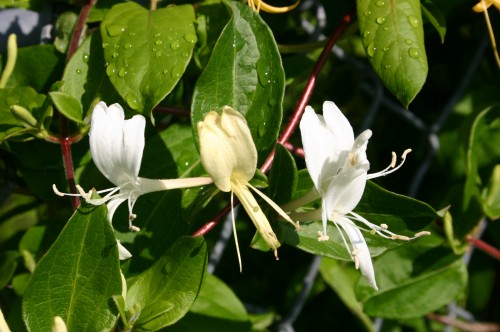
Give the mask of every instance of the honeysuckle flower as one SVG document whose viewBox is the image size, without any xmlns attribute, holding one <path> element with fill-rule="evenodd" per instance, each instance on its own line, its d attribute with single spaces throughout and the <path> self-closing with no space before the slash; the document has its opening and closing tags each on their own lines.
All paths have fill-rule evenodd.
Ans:
<svg viewBox="0 0 500 332">
<path fill-rule="evenodd" d="M 132 232 L 141 230 L 131 222 L 137 217 L 133 212 L 133 207 L 139 196 L 147 193 L 165 190 L 205 185 L 212 183 L 212 179 L 208 177 L 160 180 L 138 177 L 145 141 L 144 133 L 145 127 L 145 118 L 141 115 L 136 115 L 126 121 L 123 109 L 118 103 L 108 106 L 103 102 L 98 102 L 93 111 L 89 135 L 90 149 L 93 160 L 99 170 L 115 187 L 98 191 L 92 190 L 87 193 L 77 184 L 78 194 L 60 193 L 54 184 L 53 191 L 60 196 L 82 196 L 89 204 L 98 205 L 106 203 L 108 210 L 108 218 L 111 223 L 114 213 L 120 204 L 127 201 L 129 213 L 129 228 Z M 125 259 L 132 256 L 118 241 L 120 259 Z M 103 198 L 92 198 L 93 193 L 101 194 L 106 193 Z"/>
<path fill-rule="evenodd" d="M 300 123 L 300 127 L 307 168 L 314 184 L 313 190 L 302 198 L 282 208 L 292 211 L 294 206 L 300 206 L 321 197 L 321 209 L 308 212 L 297 212 L 289 214 L 295 219 L 303 221 L 321 219 L 323 223 L 323 231 L 318 233 L 318 240 L 323 241 L 328 240 L 327 229 L 327 221 L 332 221 L 337 228 L 346 247 L 352 259 L 373 288 L 378 289 L 375 279 L 373 267 L 367 244 L 359 228 L 353 221 L 361 222 L 372 231 L 386 238 L 405 240 L 410 240 L 409 237 L 398 235 L 390 232 L 385 224 L 375 225 L 353 211 L 359 202 L 363 194 L 367 180 L 390 174 L 402 166 L 407 155 L 411 150 L 406 150 L 402 156 L 402 162 L 396 167 L 397 158 L 394 152 L 391 164 L 385 169 L 376 173 L 368 174 L 370 165 L 366 155 L 367 144 L 372 134 L 371 130 L 365 130 L 355 140 L 352 127 L 347 119 L 333 102 L 327 101 L 323 104 L 323 116 L 316 114 L 311 107 L 307 106 Z M 416 235 L 421 236 L 426 232 Z"/>
<path fill-rule="evenodd" d="M 300 2 L 300 0 L 293 4 L 289 6 L 278 7 L 272 6 L 268 4 L 261 0 L 247 0 L 248 6 L 258 13 L 261 10 L 268 13 L 274 13 L 278 14 L 281 13 L 285 13 L 292 10 L 296 7 L 297 7 Z"/>
<path fill-rule="evenodd" d="M 202 121 L 198 122 L 197 127 L 199 137 L 201 162 L 217 187 L 224 192 L 231 192 L 231 203 L 233 203 L 233 193 L 238 198 L 264 240 L 274 251 L 277 259 L 277 249 L 280 244 L 268 220 L 252 194 L 250 189 L 260 196 L 286 220 L 297 226 L 280 207 L 269 198 L 249 183 L 256 171 L 257 161 L 257 151 L 251 135 L 250 130 L 243 115 L 230 107 L 225 105 L 220 116 L 215 110 L 207 113 Z M 239 262 L 241 271 L 241 260 L 237 240 L 234 216 L 233 210 L 233 230 L 236 243 Z"/>
</svg>

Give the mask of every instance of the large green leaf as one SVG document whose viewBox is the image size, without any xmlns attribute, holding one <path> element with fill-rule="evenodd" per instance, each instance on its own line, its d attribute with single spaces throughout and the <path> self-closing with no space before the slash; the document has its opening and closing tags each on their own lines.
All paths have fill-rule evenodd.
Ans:
<svg viewBox="0 0 500 332">
<path fill-rule="evenodd" d="M 284 72 L 275 40 L 269 28 L 259 15 L 242 2 L 224 2 L 231 13 L 231 18 L 221 34 L 213 50 L 212 55 L 204 71 L 198 80 L 195 88 L 191 110 L 193 130 L 196 143 L 198 139 L 196 126 L 198 122 L 203 120 L 206 113 L 210 111 L 221 111 L 223 106 L 228 105 L 242 113 L 247 119 L 253 138 L 261 157 L 272 148 L 276 140 L 282 117 L 282 105 L 284 89 Z"/>
<path fill-rule="evenodd" d="M 412 244 L 386 253 L 373 262 L 379 290 L 375 291 L 364 280 L 360 279 L 356 291 L 357 297 L 364 303 L 364 311 L 370 315 L 384 318 L 405 319 L 418 317 L 435 310 L 454 300 L 463 292 L 467 282 L 467 270 L 461 257 L 453 254 L 450 249 L 442 246 L 443 240 L 435 236 L 430 236 Z"/>
<path fill-rule="evenodd" d="M 251 327 L 248 315 L 244 306 L 229 287 L 219 279 L 208 273 L 196 300 L 187 315 L 170 329 L 175 332 L 186 331 L 184 332 L 197 331 L 211 332 L 226 331 L 232 331 L 236 332 L 243 331 L 250 331 Z"/>
<path fill-rule="evenodd" d="M 389 230 L 395 233 L 411 237 L 416 233 L 422 230 L 433 221 L 440 218 L 434 209 L 427 204 L 409 197 L 390 192 L 369 181 L 368 180 L 362 199 L 354 211 L 361 215 L 374 224 L 386 224 Z M 322 221 L 314 221 L 301 224 L 301 228 L 297 231 L 286 223 L 280 223 L 281 231 L 278 237 L 282 237 L 284 242 L 311 253 L 344 260 L 351 260 L 350 256 L 336 227 L 332 221 L 328 223 L 327 230 L 330 240 L 318 242 L 318 231 L 323 231 Z M 407 244 L 409 242 L 398 240 L 391 240 L 369 232 L 364 232 L 363 234 L 372 256 L 377 256 L 388 250 Z"/>
<path fill-rule="evenodd" d="M 121 99 L 111 83 L 103 68 L 105 63 L 102 46 L 102 39 L 99 32 L 94 32 L 91 36 L 84 41 L 73 55 L 66 67 L 62 79 L 64 83 L 60 90 L 70 95 L 80 102 L 81 108 L 83 112 L 83 119 L 87 115 L 91 107 L 101 100 L 105 101 L 108 105 L 117 102 L 121 102 Z M 98 70 L 88 70 L 91 68 L 102 68 Z"/>
<path fill-rule="evenodd" d="M 360 319 L 368 331 L 372 332 L 375 331 L 374 325 L 370 318 L 363 312 L 363 305 L 357 300 L 354 289 L 355 289 L 356 281 L 361 277 L 361 273 L 353 268 L 345 266 L 345 263 L 330 259 L 323 258 L 320 268 L 321 275 L 329 286 L 333 289 L 344 303 L 351 311 L 355 315 Z"/>
<path fill-rule="evenodd" d="M 126 310 L 138 320 L 134 323 L 134 331 L 155 331 L 174 323 L 184 316 L 195 301 L 204 278 L 207 259 L 207 250 L 205 240 L 201 237 L 181 237 L 157 260 L 153 266 L 134 279 L 127 293 L 126 302 Z"/>
<path fill-rule="evenodd" d="M 190 60 L 194 46 L 197 40 L 194 27 L 195 16 L 192 5 L 171 6 L 153 11 L 149 11 L 134 2 L 128 2 L 115 5 L 107 13 L 101 25 L 101 33 L 103 41 L 104 54 L 107 64 L 106 72 L 117 91 L 131 107 L 139 112 L 150 116 L 153 108 L 173 89 L 184 72 Z"/>
<path fill-rule="evenodd" d="M 283 204 L 290 201 L 297 185 L 298 177 L 296 165 L 292 155 L 280 143 L 276 147 L 273 163 L 269 176 L 269 191 L 268 196 L 274 200 L 278 204 Z"/>
<path fill-rule="evenodd" d="M 399 100 L 406 108 L 421 89 L 426 80 L 428 69 L 425 47 L 420 4 L 420 0 L 397 0 L 393 1 L 385 0 L 357 0 L 358 21 L 363 44 L 371 64 L 377 74 L 382 80 L 386 86 Z"/>
<path fill-rule="evenodd" d="M 23 298 L 23 317 L 27 327 L 31 331 L 50 331 L 53 317 L 60 316 L 66 323 L 69 330 L 93 330 L 98 331 L 111 330 L 117 318 L 111 300 L 112 295 L 121 294 L 122 286 L 119 264 L 117 245 L 112 228 L 107 218 L 107 211 L 105 206 L 98 207 L 80 207 L 69 220 L 58 238 L 38 264 Z"/>
</svg>

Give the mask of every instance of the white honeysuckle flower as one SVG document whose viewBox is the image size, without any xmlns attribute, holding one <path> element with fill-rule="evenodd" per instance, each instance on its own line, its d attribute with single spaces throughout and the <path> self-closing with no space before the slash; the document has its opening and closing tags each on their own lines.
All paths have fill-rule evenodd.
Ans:
<svg viewBox="0 0 500 332">
<path fill-rule="evenodd" d="M 51 332 L 67 332 L 67 327 L 63 319 L 59 316 L 54 316 L 52 323 L 51 330 Z"/>
<path fill-rule="evenodd" d="M 267 244 L 273 249 L 277 259 L 277 249 L 280 244 L 268 220 L 252 194 L 250 188 L 266 201 L 277 212 L 286 220 L 297 226 L 283 210 L 269 198 L 249 183 L 256 171 L 257 161 L 257 151 L 246 120 L 243 115 L 230 107 L 225 105 L 220 116 L 216 111 L 207 112 L 203 121 L 198 122 L 197 127 L 199 137 L 201 162 L 217 187 L 222 191 L 231 193 L 231 204 L 233 200 L 233 193 L 235 194 L 252 220 L 258 231 Z M 239 262 L 241 271 L 241 260 L 237 240 L 234 216 L 233 210 L 233 230 L 236 243 Z"/>
<path fill-rule="evenodd" d="M 95 205 L 107 204 L 109 221 L 111 222 L 114 214 L 119 205 L 125 201 L 128 201 L 129 219 L 129 228 L 132 232 L 141 230 L 131 222 L 137 217 L 133 212 L 133 207 L 139 196 L 147 193 L 165 190 L 205 185 L 212 183 L 212 179 L 208 177 L 160 180 L 144 178 L 138 176 L 142 158 L 145 141 L 144 131 L 145 127 L 145 118 L 141 115 L 135 115 L 131 119 L 125 120 L 123 108 L 117 103 L 107 106 L 102 100 L 94 107 L 89 134 L 90 149 L 93 161 L 99 170 L 115 187 L 98 191 L 92 190 L 87 193 L 77 184 L 78 194 L 60 193 L 54 184 L 53 191 L 60 196 L 81 196 L 89 203 Z M 120 259 L 125 259 L 132 256 L 118 241 Z M 93 193 L 101 194 L 106 193 L 103 198 L 92 198 Z"/>
<path fill-rule="evenodd" d="M 403 165 L 406 156 L 411 150 L 406 150 L 402 156 L 402 162 L 396 167 L 396 156 L 394 152 L 391 164 L 385 169 L 379 172 L 371 174 L 367 173 L 370 167 L 366 154 L 367 143 L 373 133 L 369 129 L 364 131 L 355 139 L 351 125 L 347 119 L 333 102 L 327 101 L 323 105 L 323 116 L 316 114 L 311 106 L 307 106 L 300 123 L 300 127 L 307 168 L 315 186 L 312 191 L 296 201 L 282 207 L 287 211 L 291 211 L 316 199 L 321 198 L 322 206 L 319 210 L 307 212 L 292 212 L 289 216 L 301 221 L 322 219 L 323 225 L 323 231 L 318 233 L 318 240 L 323 241 L 329 240 L 326 229 L 328 220 L 332 221 L 337 228 L 346 247 L 352 259 L 373 288 L 378 289 L 369 250 L 361 231 L 366 229 L 358 227 L 352 220 L 358 221 L 366 225 L 369 229 L 386 238 L 405 240 L 412 238 L 395 234 L 387 230 L 387 225 L 375 225 L 353 211 L 359 202 L 363 194 L 367 180 L 392 173 Z M 427 231 L 416 235 L 426 235 Z"/>
</svg>

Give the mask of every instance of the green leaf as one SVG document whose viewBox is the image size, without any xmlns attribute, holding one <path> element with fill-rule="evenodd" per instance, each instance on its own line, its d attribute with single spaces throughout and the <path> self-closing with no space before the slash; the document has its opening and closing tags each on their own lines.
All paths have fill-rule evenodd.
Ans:
<svg viewBox="0 0 500 332">
<path fill-rule="evenodd" d="M 19 252 L 10 250 L 2 253 L 0 261 L 0 290 L 4 288 L 11 280 L 18 265 L 19 259 Z"/>
<path fill-rule="evenodd" d="M 292 199 L 292 195 L 295 191 L 298 179 L 297 168 L 293 156 L 279 143 L 276 148 L 272 166 L 269 177 L 269 191 L 268 195 L 276 204 L 283 204 L 288 202 Z"/>
<path fill-rule="evenodd" d="M 38 264 L 23 298 L 23 317 L 26 325 L 30 331 L 47 331 L 51 330 L 53 316 L 61 316 L 66 323 L 68 330 L 111 330 L 116 322 L 116 311 L 111 299 L 112 295 L 121 294 L 122 284 L 121 280 L 117 246 L 113 230 L 107 218 L 107 211 L 105 206 L 97 207 L 80 207 L 69 220 L 59 236 L 45 255 Z"/>
<path fill-rule="evenodd" d="M 252 330 L 248 315 L 242 303 L 228 286 L 219 279 L 208 273 L 196 300 L 187 315 L 176 324 L 169 329 L 175 332 L 203 331 L 206 332 L 231 331 L 235 332 Z"/>
<path fill-rule="evenodd" d="M 45 5 L 46 5 L 46 1 L 44 0 L 0 0 L 0 8 L 11 8 L 15 7 L 28 9 L 36 11 L 42 11 Z"/>
<path fill-rule="evenodd" d="M 140 315 L 134 325 L 134 331 L 154 331 L 173 324 L 185 315 L 196 299 L 204 277 L 207 258 L 207 250 L 205 240 L 201 237 L 181 237 L 157 260 L 153 266 L 135 278 L 128 290 L 126 300 L 127 311 Z"/>
<path fill-rule="evenodd" d="M 500 218 L 500 165 L 496 165 L 492 173 L 487 190 L 485 192 L 485 197 L 483 201 L 483 207 L 487 216 L 492 219 L 496 219 Z"/>
<path fill-rule="evenodd" d="M 193 99 L 192 109 L 192 123 L 195 140 L 198 144 L 197 123 L 203 120 L 206 113 L 213 110 L 221 111 L 223 106 L 228 105 L 245 115 L 260 157 L 263 158 L 273 147 L 277 137 L 282 117 L 282 105 L 284 90 L 284 72 L 277 46 L 271 31 L 262 18 L 244 3 L 231 1 L 225 3 L 231 14 L 231 19 L 224 29 L 215 46 L 211 57 L 204 71 L 196 83 Z"/>
<path fill-rule="evenodd" d="M 446 26 L 445 17 L 439 8 L 431 1 L 426 0 L 421 3 L 421 6 L 423 17 L 427 19 L 435 29 L 439 35 L 441 39 L 441 43 L 444 43 L 446 32 Z"/>
<path fill-rule="evenodd" d="M 380 0 L 375 1 L 369 0 L 357 0 L 357 6 L 359 26 L 362 42 L 372 66 L 385 85 L 406 108 L 421 89 L 426 80 L 428 70 L 420 5 L 420 0 L 400 0 L 396 1 Z"/>
<path fill-rule="evenodd" d="M 80 102 L 84 119 L 91 108 L 100 101 L 103 100 L 109 105 L 113 103 L 123 101 L 120 97 L 106 74 L 105 70 L 88 70 L 92 68 L 104 68 L 104 58 L 102 46 L 102 39 L 100 34 L 97 30 L 88 38 L 83 42 L 71 58 L 66 67 L 62 79 L 64 83 L 59 90 L 70 95 Z"/>
<path fill-rule="evenodd" d="M 470 202 L 473 197 L 479 197 L 481 182 L 479 171 L 479 166 L 489 166 L 496 157 L 500 157 L 497 147 L 500 140 L 500 106 L 488 108 L 477 115 L 472 124 L 470 132 L 466 156 L 466 181 L 464 190 L 463 205 L 465 211 L 468 207 Z M 487 165 L 479 165 L 483 161 L 487 161 Z M 489 167 L 493 168 L 494 164 Z"/>
<path fill-rule="evenodd" d="M 374 332 L 375 328 L 371 320 L 363 311 L 363 306 L 357 299 L 354 291 L 356 282 L 361 276 L 360 272 L 350 267 L 345 266 L 345 263 L 330 259 L 323 258 L 320 268 L 321 275 L 329 286 L 336 292 L 339 297 L 355 316 L 359 318 L 368 331 Z"/>
<path fill-rule="evenodd" d="M 61 92 L 54 91 L 49 93 L 50 96 L 55 106 L 59 112 L 63 114 L 69 119 L 78 123 L 83 124 L 82 118 L 83 112 L 80 103 L 75 98 L 68 94 Z"/>
<path fill-rule="evenodd" d="M 65 62 L 65 56 L 56 50 L 53 45 L 37 45 L 33 46 L 19 48 L 18 55 L 15 68 L 8 82 L 8 87 L 30 86 L 38 92 L 43 93 L 48 91 L 53 82 L 57 81 L 62 75 Z"/>
<path fill-rule="evenodd" d="M 460 255 L 456 257 L 449 249 L 442 246 L 443 240 L 434 236 L 430 236 L 415 241 L 410 245 L 386 253 L 375 261 L 374 265 L 379 291 L 372 290 L 365 280 L 361 279 L 356 289 L 357 296 L 364 304 L 364 311 L 371 316 L 386 318 L 403 319 L 416 318 L 438 309 L 454 300 L 463 292 L 467 282 L 467 270 Z"/>
<path fill-rule="evenodd" d="M 107 13 L 101 25 L 101 32 L 104 50 L 104 58 L 108 64 L 106 71 L 115 88 L 131 108 L 151 117 L 152 109 L 174 88 L 184 72 L 189 62 L 197 39 L 194 27 L 195 16 L 192 5 L 171 6 L 153 11 L 149 11 L 134 2 L 116 4 Z"/>
<path fill-rule="evenodd" d="M 386 224 L 389 230 L 397 234 L 412 237 L 416 233 L 423 230 L 433 221 L 440 218 L 434 209 L 425 203 L 414 199 L 385 190 L 372 182 L 368 180 L 362 199 L 354 210 L 373 224 Z M 328 222 L 326 231 L 331 240 L 318 242 L 318 232 L 323 230 L 322 221 L 301 222 L 298 232 L 286 223 L 280 223 L 281 231 L 278 235 L 279 239 L 283 238 L 283 242 L 314 254 L 342 260 L 352 260 L 337 229 L 333 222 Z M 377 256 L 388 250 L 409 244 L 405 241 L 387 239 L 370 232 L 364 232 L 363 234 L 372 256 Z M 363 225 L 358 225 L 365 228 Z"/>
<path fill-rule="evenodd" d="M 58 51 L 64 54 L 67 52 L 72 36 L 74 27 L 77 21 L 78 17 L 79 16 L 75 13 L 67 11 L 59 15 L 56 22 L 55 29 L 56 37 L 55 35 L 54 45 Z"/>
<path fill-rule="evenodd" d="M 36 208 L 39 204 L 34 197 L 20 194 L 11 194 L 2 204 L 0 207 L 0 245 L 3 245 L 6 241 L 10 239 L 19 232 L 24 230 L 29 229 L 39 221 L 39 217 Z"/>
<path fill-rule="evenodd" d="M 37 93 L 32 87 L 17 87 L 13 88 L 0 89 L 0 142 L 9 138 L 26 133 L 26 129 L 21 121 L 12 113 L 11 108 L 12 106 L 17 105 L 21 106 L 27 110 L 36 118 L 38 109 L 41 108 L 45 99 L 45 96 Z M 30 130 L 29 133 L 35 133 L 37 130 Z"/>
</svg>

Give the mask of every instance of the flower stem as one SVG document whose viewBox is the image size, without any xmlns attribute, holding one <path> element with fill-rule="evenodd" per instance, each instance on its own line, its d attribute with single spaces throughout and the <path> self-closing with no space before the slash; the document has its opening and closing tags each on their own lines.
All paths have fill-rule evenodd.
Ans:
<svg viewBox="0 0 500 332">
<path fill-rule="evenodd" d="M 468 236 L 466 240 L 467 240 L 467 242 L 474 246 L 476 248 L 486 253 L 494 258 L 498 260 L 500 260 L 500 250 L 479 239 L 475 238 L 471 236 Z"/>
<path fill-rule="evenodd" d="M 329 56 L 330 56 L 331 50 L 343 32 L 351 22 L 355 14 L 354 9 L 343 18 L 336 29 L 332 34 L 328 40 L 318 60 L 314 66 L 305 88 L 302 94 L 298 104 L 287 126 L 278 140 L 278 143 L 282 144 L 286 143 L 295 130 L 299 123 L 306 106 L 309 101 L 317 79 Z M 265 173 L 270 169 L 274 156 L 274 149 L 261 167 L 261 171 Z"/>
</svg>

